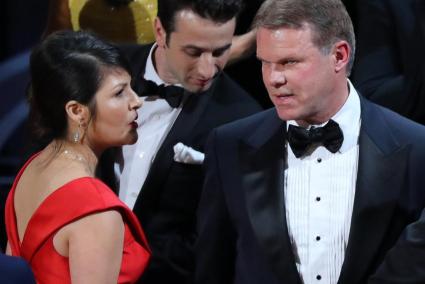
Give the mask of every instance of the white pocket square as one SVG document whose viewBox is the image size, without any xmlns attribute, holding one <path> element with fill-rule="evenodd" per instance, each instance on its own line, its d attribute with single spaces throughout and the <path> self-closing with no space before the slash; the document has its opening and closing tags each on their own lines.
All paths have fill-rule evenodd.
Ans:
<svg viewBox="0 0 425 284">
<path fill-rule="evenodd" d="M 187 146 L 180 142 L 173 146 L 174 152 L 174 161 L 182 163 L 191 164 L 202 164 L 205 156 L 204 154 L 200 152 L 195 150 L 192 148 Z"/>
</svg>

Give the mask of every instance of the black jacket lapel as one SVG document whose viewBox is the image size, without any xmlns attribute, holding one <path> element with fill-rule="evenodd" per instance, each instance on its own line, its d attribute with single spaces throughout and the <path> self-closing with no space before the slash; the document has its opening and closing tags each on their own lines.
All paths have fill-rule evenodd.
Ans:
<svg viewBox="0 0 425 284">
<path fill-rule="evenodd" d="M 284 134 L 285 124 L 279 119 L 275 113 L 269 112 L 274 115 L 269 115 L 267 120 L 257 129 L 253 130 L 254 138 L 242 142 L 239 150 L 240 162 L 240 166 L 242 170 L 242 186 L 246 195 L 247 209 L 253 230 L 266 256 L 269 260 L 270 265 L 282 283 L 296 283 L 300 282 L 293 255 L 287 229 L 284 199 L 284 192 L 283 188 L 284 182 L 283 178 L 285 158 L 286 153 L 284 149 L 285 141 Z"/>
<path fill-rule="evenodd" d="M 338 283 L 364 283 L 366 275 L 370 274 L 371 263 L 376 255 L 386 231 L 391 222 L 391 218 L 397 206 L 398 197 L 405 181 L 409 146 L 400 147 L 391 135 L 386 123 L 373 106 L 362 100 L 362 128 L 359 139 L 359 163 L 356 188 L 349 239 L 344 262 Z"/>
</svg>

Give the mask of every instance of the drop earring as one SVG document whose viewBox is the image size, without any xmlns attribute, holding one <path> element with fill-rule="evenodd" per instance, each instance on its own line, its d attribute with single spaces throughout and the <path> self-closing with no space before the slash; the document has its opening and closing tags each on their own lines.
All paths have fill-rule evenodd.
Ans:
<svg viewBox="0 0 425 284">
<path fill-rule="evenodd" d="M 75 132 L 73 136 L 73 141 L 74 143 L 78 143 L 80 139 L 80 131 L 81 125 L 79 122 L 78 128 Z"/>
</svg>

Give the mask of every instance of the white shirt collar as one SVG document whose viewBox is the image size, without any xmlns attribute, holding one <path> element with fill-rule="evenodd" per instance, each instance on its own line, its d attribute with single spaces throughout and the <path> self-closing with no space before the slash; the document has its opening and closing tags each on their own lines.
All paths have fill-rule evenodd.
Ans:
<svg viewBox="0 0 425 284">
<path fill-rule="evenodd" d="M 151 49 L 148 57 L 146 63 L 144 77 L 147 81 L 148 80 L 155 82 L 158 85 L 165 84 L 165 83 L 159 76 L 153 64 L 153 53 L 156 48 L 157 48 L 157 44 L 155 43 L 154 43 Z"/>
</svg>

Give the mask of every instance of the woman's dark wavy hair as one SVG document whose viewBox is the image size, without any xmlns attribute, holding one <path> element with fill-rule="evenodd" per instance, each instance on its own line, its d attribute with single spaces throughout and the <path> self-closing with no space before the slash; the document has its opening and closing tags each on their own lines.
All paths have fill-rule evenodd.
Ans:
<svg viewBox="0 0 425 284">
<path fill-rule="evenodd" d="M 128 62 L 116 47 L 86 32 L 61 31 L 50 35 L 32 51 L 30 59 L 30 67 L 31 81 L 28 94 L 30 106 L 30 120 L 33 132 L 39 142 L 44 144 L 49 142 L 53 139 L 64 137 L 68 126 L 65 106 L 67 102 L 74 100 L 89 107 L 92 115 L 95 115 L 95 102 L 94 97 L 100 86 L 106 69 L 111 68 L 121 68 L 131 74 Z"/>
</svg>

